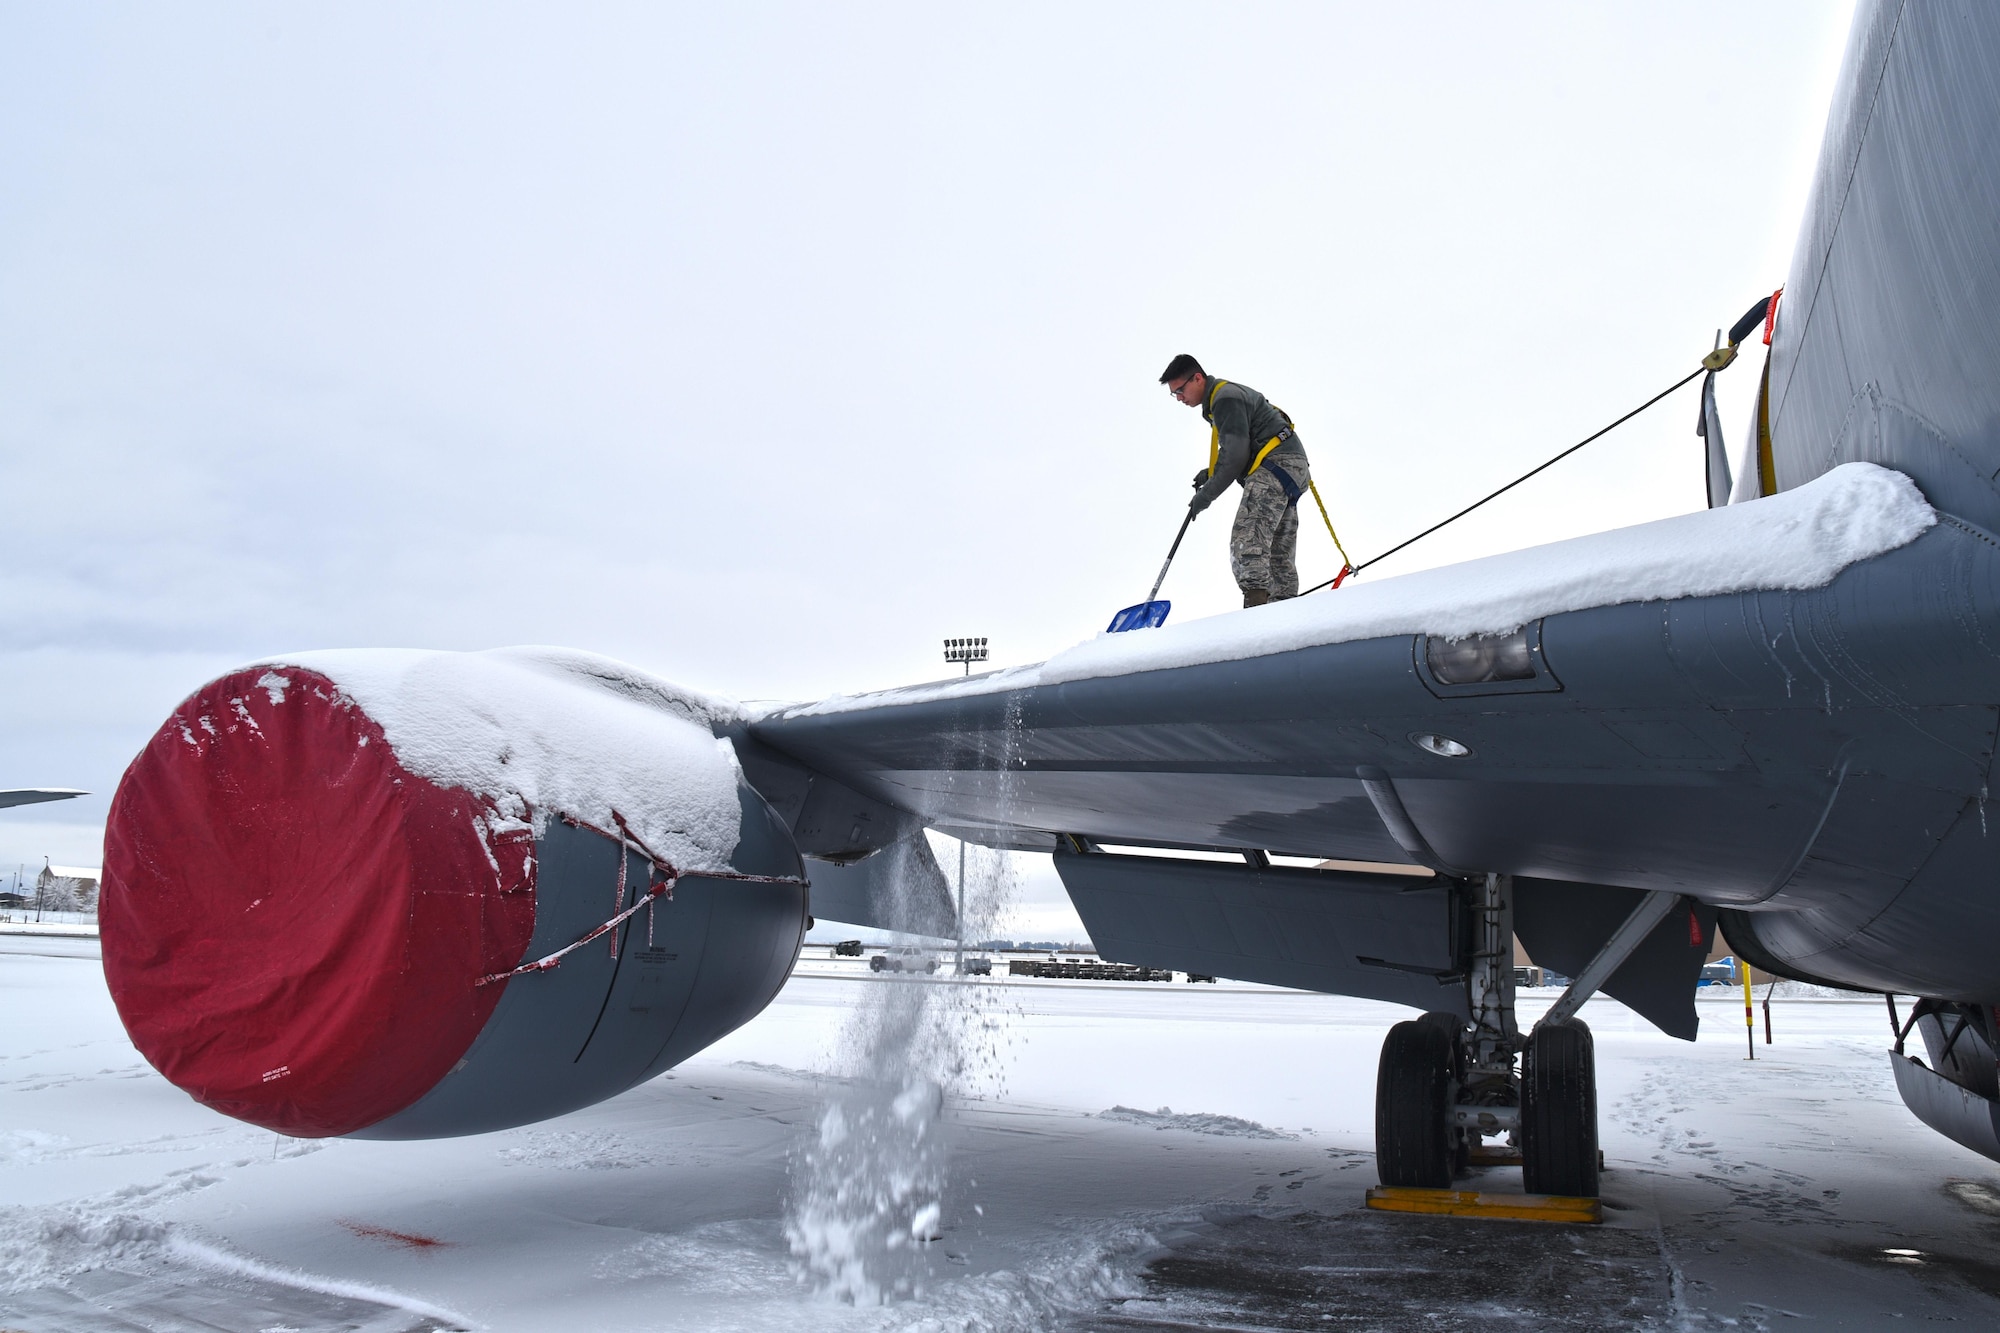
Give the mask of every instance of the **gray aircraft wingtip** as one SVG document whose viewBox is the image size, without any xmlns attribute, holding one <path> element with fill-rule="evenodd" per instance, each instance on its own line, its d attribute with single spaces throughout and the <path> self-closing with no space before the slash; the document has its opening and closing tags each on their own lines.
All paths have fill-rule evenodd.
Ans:
<svg viewBox="0 0 2000 1333">
<path fill-rule="evenodd" d="M 36 788 L 0 790 L 0 808 L 61 800 L 91 794 L 87 790 L 59 787 Z"/>
</svg>

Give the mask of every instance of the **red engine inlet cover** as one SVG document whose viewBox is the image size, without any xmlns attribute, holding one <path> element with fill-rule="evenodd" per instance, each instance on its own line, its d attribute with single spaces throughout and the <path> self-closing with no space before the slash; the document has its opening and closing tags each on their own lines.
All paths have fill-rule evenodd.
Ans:
<svg viewBox="0 0 2000 1333">
<path fill-rule="evenodd" d="M 402 768 L 377 725 L 317 672 L 252 667 L 214 681 L 183 703 L 124 774 L 110 810 L 100 908 L 104 965 L 112 996 L 138 1050 L 175 1085 L 229 1115 L 294 1136 L 332 1136 L 363 1128 L 411 1105 L 454 1067 L 490 1017 L 506 986 L 475 987 L 475 978 L 515 967 L 531 938 L 535 912 L 533 843 L 525 830 L 494 835 L 481 802 L 463 790 L 445 789 Z"/>
</svg>

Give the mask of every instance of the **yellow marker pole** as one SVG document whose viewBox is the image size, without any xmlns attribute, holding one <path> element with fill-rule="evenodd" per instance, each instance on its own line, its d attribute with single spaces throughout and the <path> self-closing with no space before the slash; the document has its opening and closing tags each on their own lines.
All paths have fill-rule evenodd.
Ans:
<svg viewBox="0 0 2000 1333">
<path fill-rule="evenodd" d="M 1750 968 L 1747 962 L 1739 958 L 1738 963 L 1743 991 L 1747 1042 L 1749 1051 L 1748 1058 L 1754 1062 L 1755 1056 L 1755 1031 L 1751 976 Z"/>
</svg>

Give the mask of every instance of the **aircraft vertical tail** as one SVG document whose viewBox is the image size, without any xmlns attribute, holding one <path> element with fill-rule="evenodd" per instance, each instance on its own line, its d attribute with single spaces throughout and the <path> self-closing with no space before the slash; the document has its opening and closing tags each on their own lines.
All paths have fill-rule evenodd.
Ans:
<svg viewBox="0 0 2000 1333">
<path fill-rule="evenodd" d="M 1855 23 L 1827 127 L 1810 201 L 1777 320 L 1767 387 L 1771 477 L 1777 489 L 1791 489 L 1846 461 L 1870 461 L 1910 474 L 1935 507 L 1995 532 L 2000 526 L 2000 267 L 1993 264 L 1993 221 L 2000 213 L 2000 77 L 2000 7 L 1930 5 L 1898 0 L 1864 0 Z"/>
</svg>

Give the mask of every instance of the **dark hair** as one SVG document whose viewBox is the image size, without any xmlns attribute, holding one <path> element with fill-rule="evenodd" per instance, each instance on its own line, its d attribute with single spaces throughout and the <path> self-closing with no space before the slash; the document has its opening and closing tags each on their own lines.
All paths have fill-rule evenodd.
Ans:
<svg viewBox="0 0 2000 1333">
<path fill-rule="evenodd" d="M 1159 383 L 1165 384 L 1197 374 L 1205 374 L 1201 365 L 1191 354 L 1182 353 L 1172 359 L 1160 377 Z"/>
</svg>

